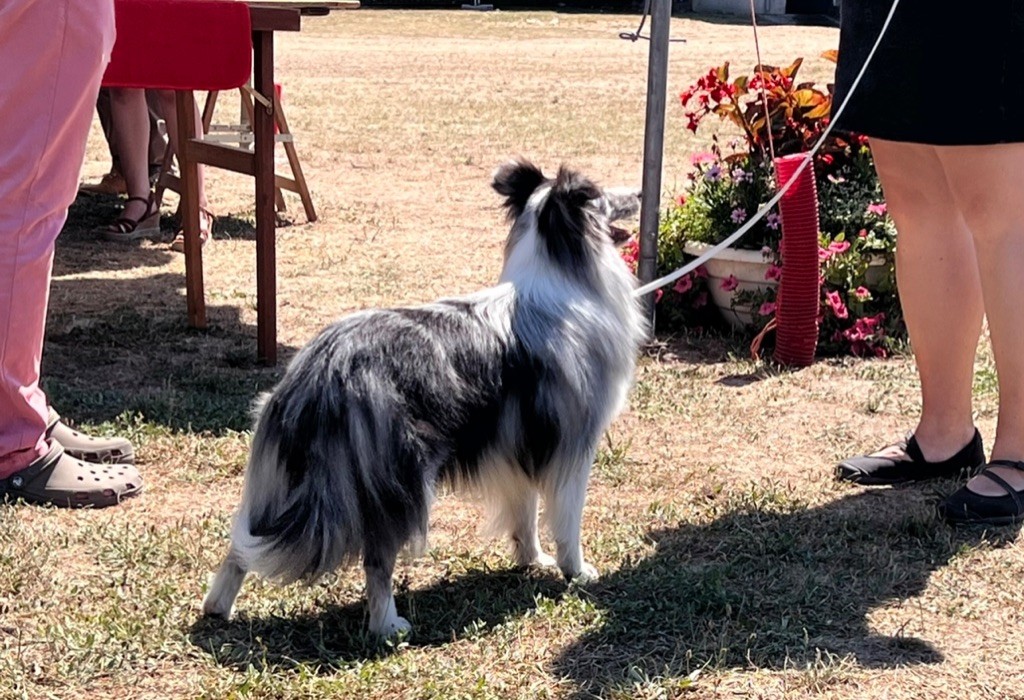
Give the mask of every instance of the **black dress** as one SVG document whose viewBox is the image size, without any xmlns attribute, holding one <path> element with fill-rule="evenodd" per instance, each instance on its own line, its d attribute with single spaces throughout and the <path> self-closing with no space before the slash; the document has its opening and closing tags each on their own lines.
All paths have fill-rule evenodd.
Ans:
<svg viewBox="0 0 1024 700">
<path fill-rule="evenodd" d="M 939 145 L 976 145 L 1024 141 L 1024 0 L 978 0 L 972 4 L 945 0 L 901 0 L 893 20 L 866 73 L 837 124 L 837 128 L 889 140 Z M 893 0 L 843 0 L 841 8 L 842 23 L 833 110 L 838 109 L 877 38 Z"/>
</svg>

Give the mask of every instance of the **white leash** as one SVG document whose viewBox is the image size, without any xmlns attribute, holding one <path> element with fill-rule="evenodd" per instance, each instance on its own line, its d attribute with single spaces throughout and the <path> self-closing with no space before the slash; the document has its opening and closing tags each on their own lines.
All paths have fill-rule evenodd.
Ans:
<svg viewBox="0 0 1024 700">
<path fill-rule="evenodd" d="M 694 260 L 671 273 L 644 285 L 634 291 L 634 296 L 643 296 L 671 283 L 700 266 L 742 237 L 774 207 L 789 190 L 812 161 L 813 157 L 827 139 L 855 91 L 872 60 L 889 26 L 899 4 L 900 0 L 893 0 L 891 8 L 878 36 L 863 65 L 852 84 L 843 102 L 835 112 L 824 132 L 790 178 L 769 202 L 759 209 L 753 216 L 731 235 Z"/>
</svg>

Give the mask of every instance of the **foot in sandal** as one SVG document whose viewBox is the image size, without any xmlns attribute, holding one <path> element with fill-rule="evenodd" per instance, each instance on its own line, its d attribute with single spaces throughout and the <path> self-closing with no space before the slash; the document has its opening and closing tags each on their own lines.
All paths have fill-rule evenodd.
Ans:
<svg viewBox="0 0 1024 700">
<path fill-rule="evenodd" d="M 138 239 L 158 236 L 160 232 L 160 210 L 152 194 L 148 198 L 140 197 L 130 197 L 126 199 L 123 215 L 110 224 L 96 230 L 97 234 L 105 240 L 120 242 L 130 242 Z M 129 210 L 134 211 L 134 215 L 129 215 Z"/>
<path fill-rule="evenodd" d="M 50 505 L 61 507 L 86 507 L 101 508 L 115 505 L 125 498 L 135 495 L 142 490 L 142 479 L 134 466 L 125 464 L 94 464 L 77 459 L 69 455 L 60 443 L 51 440 L 49 451 L 21 470 L 0 481 L 0 500 L 14 501 L 20 499 L 28 503 Z"/>
<path fill-rule="evenodd" d="M 214 222 L 214 214 L 205 208 L 200 208 L 199 221 L 199 235 L 201 248 L 205 246 L 212 237 Z M 185 239 L 183 230 L 179 230 L 172 241 L 169 245 L 170 250 L 177 252 L 184 252 Z"/>
<path fill-rule="evenodd" d="M 100 464 L 135 464 L 134 451 L 131 442 L 124 438 L 118 437 L 105 438 L 88 435 L 75 430 L 60 418 L 61 417 L 51 406 L 47 422 L 46 437 L 60 443 L 68 455 L 83 461 Z"/>
</svg>

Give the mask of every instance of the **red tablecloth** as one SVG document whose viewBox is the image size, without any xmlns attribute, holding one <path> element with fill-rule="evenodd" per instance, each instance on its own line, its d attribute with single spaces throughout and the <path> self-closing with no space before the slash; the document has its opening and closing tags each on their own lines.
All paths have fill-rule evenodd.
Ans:
<svg viewBox="0 0 1024 700">
<path fill-rule="evenodd" d="M 252 68 L 252 43 L 249 8 L 245 3 L 232 0 L 114 0 L 117 36 L 103 83 L 107 87 L 159 88 L 164 89 L 226 90 L 242 86 L 250 79 Z"/>
</svg>

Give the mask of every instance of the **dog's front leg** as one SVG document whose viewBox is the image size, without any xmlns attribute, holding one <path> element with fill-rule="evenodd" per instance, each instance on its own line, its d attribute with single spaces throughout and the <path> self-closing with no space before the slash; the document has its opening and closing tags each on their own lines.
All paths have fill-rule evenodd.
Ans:
<svg viewBox="0 0 1024 700">
<path fill-rule="evenodd" d="M 567 579 L 583 582 L 595 581 L 599 577 L 596 568 L 584 561 L 581 544 L 581 528 L 582 514 L 590 468 L 589 461 L 572 472 L 554 475 L 547 488 L 546 499 L 548 518 L 557 547 L 557 564 Z"/>
<path fill-rule="evenodd" d="M 392 578 L 397 554 L 367 551 L 364 557 L 364 567 L 369 615 L 369 628 L 371 632 L 385 638 L 398 636 L 411 630 L 411 623 L 398 615 L 393 593 Z"/>
</svg>

